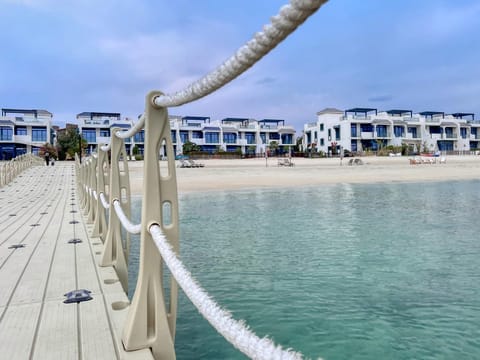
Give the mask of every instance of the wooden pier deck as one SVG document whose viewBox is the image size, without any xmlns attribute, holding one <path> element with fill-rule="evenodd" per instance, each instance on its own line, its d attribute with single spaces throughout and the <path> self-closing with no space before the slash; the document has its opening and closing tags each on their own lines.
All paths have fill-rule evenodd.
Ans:
<svg viewBox="0 0 480 360">
<path fill-rule="evenodd" d="M 89 238 L 91 225 L 87 224 L 79 207 L 76 189 L 75 168 L 73 162 L 58 162 L 53 166 L 34 166 L 20 174 L 14 181 L 0 189 L 0 357 L 6 359 L 151 359 L 151 351 L 147 349 L 125 353 L 120 339 L 124 320 L 128 310 L 128 299 L 112 267 L 98 267 L 97 263 L 104 245 L 99 238 Z M 66 293 L 78 289 L 91 290 L 91 301 L 64 303 Z M 76 244 L 68 243 L 73 239 L 82 240 Z"/>
</svg>

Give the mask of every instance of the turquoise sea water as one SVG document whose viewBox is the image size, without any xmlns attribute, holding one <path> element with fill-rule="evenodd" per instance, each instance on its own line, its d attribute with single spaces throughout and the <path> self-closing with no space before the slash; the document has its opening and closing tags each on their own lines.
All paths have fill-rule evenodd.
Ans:
<svg viewBox="0 0 480 360">
<path fill-rule="evenodd" d="M 411 184 L 339 185 L 294 189 L 204 193 L 183 195 L 180 202 L 181 234 L 181 256 L 186 266 L 221 305 L 231 310 L 236 319 L 244 319 L 259 336 L 270 335 L 276 342 L 299 351 L 309 358 L 342 359 L 480 359 L 480 181 Z M 244 359 L 242 355 L 218 335 L 199 314 L 183 293 L 180 294 L 176 345 L 177 359 Z M 139 248 L 132 250 L 134 263 Z M 136 202 L 137 218 L 140 205 Z"/>
</svg>

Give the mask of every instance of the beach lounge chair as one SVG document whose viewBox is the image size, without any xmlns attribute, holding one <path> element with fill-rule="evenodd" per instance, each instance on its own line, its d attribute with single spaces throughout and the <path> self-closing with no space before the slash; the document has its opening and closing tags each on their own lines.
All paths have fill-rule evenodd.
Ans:
<svg viewBox="0 0 480 360">
<path fill-rule="evenodd" d="M 190 165 L 190 167 L 197 168 L 206 166 L 202 163 L 197 163 L 193 160 L 187 160 L 187 161 Z"/>
<path fill-rule="evenodd" d="M 439 163 L 442 164 L 442 163 L 445 164 L 446 162 L 446 157 L 441 157 Z"/>
<path fill-rule="evenodd" d="M 280 158 L 282 159 L 278 159 L 277 165 L 280 166 L 290 166 L 288 167 L 294 166 L 294 164 L 290 159 L 286 158 Z"/>
<path fill-rule="evenodd" d="M 182 168 L 190 168 L 192 167 L 186 160 L 182 159 L 180 159 L 180 163 L 177 166 L 177 167 Z"/>
<path fill-rule="evenodd" d="M 348 163 L 349 166 L 356 165 L 362 165 L 364 164 L 362 160 L 358 158 L 353 158 L 355 159 L 350 159 Z"/>
</svg>

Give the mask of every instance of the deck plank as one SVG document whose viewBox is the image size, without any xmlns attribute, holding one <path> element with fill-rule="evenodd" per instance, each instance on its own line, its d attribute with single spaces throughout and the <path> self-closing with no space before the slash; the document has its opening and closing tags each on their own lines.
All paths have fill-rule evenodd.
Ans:
<svg viewBox="0 0 480 360">
<path fill-rule="evenodd" d="M 100 239 L 88 236 L 92 226 L 85 223 L 86 217 L 79 207 L 79 201 L 76 191 L 74 164 L 57 162 L 55 167 L 35 167 L 27 170 L 11 184 L 0 189 L 0 289 L 0 330 L 1 358 L 16 359 L 152 359 L 151 350 L 145 349 L 125 353 L 121 340 L 124 322 L 127 315 L 129 302 L 112 267 L 97 267 L 103 246 Z M 64 293 L 81 288 L 91 290 L 92 300 L 80 303 L 64 304 Z M 18 250 L 7 249 L 13 243 L 24 243 L 26 247 Z M 75 245 L 67 243 L 72 238 L 79 238 L 83 242 Z M 77 220 L 78 224 L 72 224 L 71 220 Z M 16 212 L 14 218 L 8 215 Z M 40 224 L 31 228 L 34 223 Z"/>
<path fill-rule="evenodd" d="M 1 358 L 6 359 L 28 359 L 33 341 L 36 327 L 36 321 L 32 321 L 32 319 L 37 319 L 40 311 L 41 303 L 35 303 L 33 304 L 25 304 L 17 306 L 10 306 L 5 311 L 0 329 Z M 3 312 L 0 308 L 0 314 Z"/>
</svg>

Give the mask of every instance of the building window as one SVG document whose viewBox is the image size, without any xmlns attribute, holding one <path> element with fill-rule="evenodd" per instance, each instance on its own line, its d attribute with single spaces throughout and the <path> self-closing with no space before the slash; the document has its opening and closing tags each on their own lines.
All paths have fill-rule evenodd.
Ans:
<svg viewBox="0 0 480 360">
<path fill-rule="evenodd" d="M 262 144 L 266 144 L 266 134 L 265 132 L 261 132 L 260 135 L 260 139 L 261 137 Z"/>
<path fill-rule="evenodd" d="M 322 122 L 320 125 L 320 131 L 324 131 L 324 125 Z"/>
<path fill-rule="evenodd" d="M 175 130 L 171 130 L 171 139 L 173 144 L 177 143 L 176 142 L 176 132 Z"/>
<path fill-rule="evenodd" d="M 377 130 L 377 136 L 380 137 L 387 137 L 387 126 L 385 125 L 377 125 L 376 132 Z"/>
<path fill-rule="evenodd" d="M 278 133 L 270 133 L 269 136 L 269 140 L 280 140 L 280 134 Z"/>
<path fill-rule="evenodd" d="M 100 129 L 100 137 L 110 137 L 110 129 Z"/>
<path fill-rule="evenodd" d="M 94 129 L 82 129 L 82 138 L 86 140 L 88 144 L 89 143 L 96 143 L 96 130 Z"/>
<path fill-rule="evenodd" d="M 25 127 L 16 127 L 15 130 L 15 135 L 27 135 L 27 128 Z"/>
<path fill-rule="evenodd" d="M 286 145 L 289 144 L 293 144 L 293 135 L 291 134 L 282 134 L 281 137 L 282 144 Z"/>
<path fill-rule="evenodd" d="M 7 141 L 12 141 L 13 137 L 13 130 L 11 127 L 7 127 L 1 126 L 0 129 L 0 140 Z"/>
<path fill-rule="evenodd" d="M 357 140 L 351 140 L 351 150 L 352 152 L 356 152 L 358 150 L 357 145 Z"/>
<path fill-rule="evenodd" d="M 373 128 L 372 124 L 360 124 L 360 131 L 363 132 L 373 132 Z"/>
<path fill-rule="evenodd" d="M 47 135 L 46 128 L 34 127 L 32 129 L 32 141 L 37 142 L 46 142 L 47 140 Z"/>
<path fill-rule="evenodd" d="M 141 130 L 141 131 L 135 134 L 134 136 L 134 140 L 135 142 L 139 142 L 140 143 L 145 141 L 144 136 L 144 130 Z"/>
<path fill-rule="evenodd" d="M 404 127 L 402 126 L 394 126 L 394 136 L 397 137 L 403 137 L 404 135 Z"/>
<path fill-rule="evenodd" d="M 192 131 L 192 139 L 203 139 L 203 135 L 202 131 Z"/>
<path fill-rule="evenodd" d="M 189 141 L 188 135 L 188 131 L 180 131 L 180 138 L 182 143 L 185 143 Z"/>
<path fill-rule="evenodd" d="M 465 128 L 460 128 L 460 134 L 463 139 L 466 139 L 467 137 L 467 129 Z"/>
<path fill-rule="evenodd" d="M 335 127 L 334 126 L 335 135 L 335 139 L 336 141 L 341 140 L 341 130 L 339 126 Z"/>
<path fill-rule="evenodd" d="M 408 133 L 411 133 L 412 134 L 412 138 L 417 138 L 417 128 L 415 127 L 408 127 L 407 129 Z"/>
<path fill-rule="evenodd" d="M 355 124 L 351 124 L 351 137 L 357 137 L 357 125 Z"/>
<path fill-rule="evenodd" d="M 324 146 L 324 142 L 325 144 L 324 139 L 325 138 L 321 138 L 320 141 L 320 146 Z"/>
<path fill-rule="evenodd" d="M 223 142 L 229 144 L 235 144 L 237 140 L 237 134 L 235 133 L 223 133 Z"/>
<path fill-rule="evenodd" d="M 331 139 L 331 129 L 328 129 L 328 141 L 332 140 Z"/>
<path fill-rule="evenodd" d="M 445 130 L 445 134 L 446 138 L 452 139 L 453 137 L 454 139 L 453 128 L 447 127 L 446 127 Z"/>
<path fill-rule="evenodd" d="M 205 143 L 212 144 L 218 144 L 219 142 L 219 133 L 217 132 L 205 132 Z"/>
<path fill-rule="evenodd" d="M 255 138 L 255 133 L 247 132 L 249 133 L 245 133 L 245 139 L 247 140 L 247 144 L 254 144 L 256 143 Z M 270 137 L 270 139 L 272 139 L 271 136 Z M 271 135 L 273 134 L 269 134 Z"/>
</svg>

